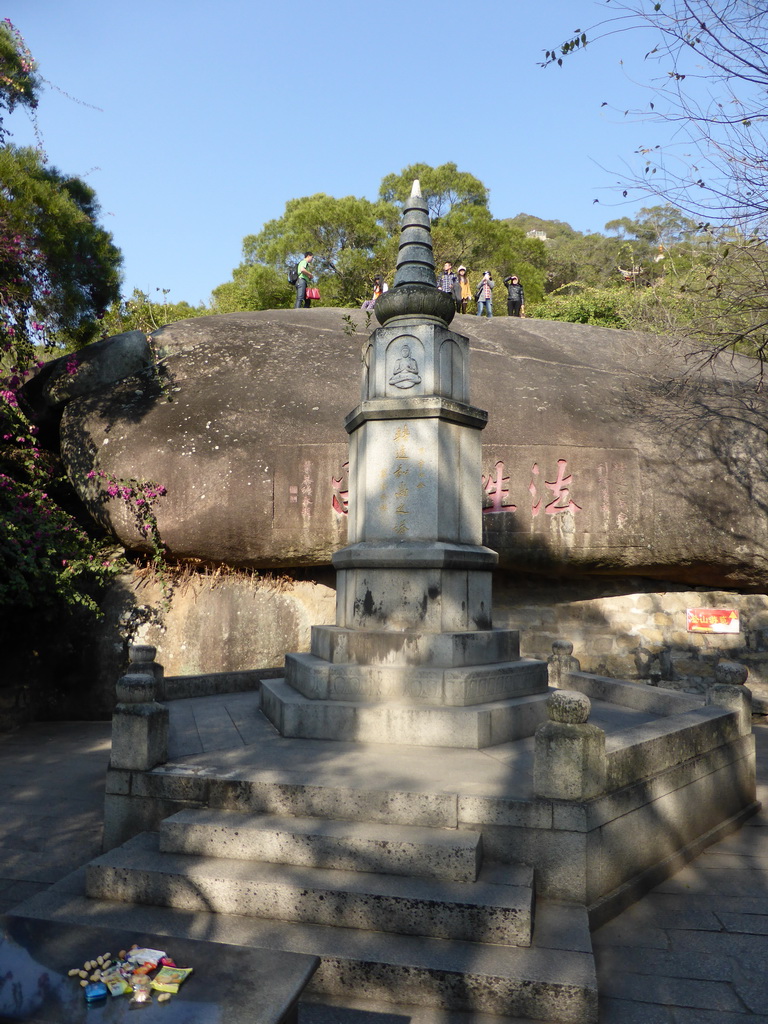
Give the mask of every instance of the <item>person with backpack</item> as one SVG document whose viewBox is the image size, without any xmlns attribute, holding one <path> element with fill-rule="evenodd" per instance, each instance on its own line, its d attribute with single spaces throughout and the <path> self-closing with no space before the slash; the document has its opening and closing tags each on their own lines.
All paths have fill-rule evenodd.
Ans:
<svg viewBox="0 0 768 1024">
<path fill-rule="evenodd" d="M 314 254 L 310 251 L 305 253 L 304 258 L 300 261 L 296 270 L 296 297 L 295 308 L 310 308 L 311 302 L 306 296 L 307 288 L 311 282 L 313 277 L 310 267 Z"/>
</svg>

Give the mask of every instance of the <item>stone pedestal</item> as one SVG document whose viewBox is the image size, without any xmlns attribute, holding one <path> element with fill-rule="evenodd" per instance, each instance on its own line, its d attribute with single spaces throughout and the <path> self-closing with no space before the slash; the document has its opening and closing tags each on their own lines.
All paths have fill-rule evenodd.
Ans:
<svg viewBox="0 0 768 1024">
<path fill-rule="evenodd" d="M 722 661 L 716 666 L 715 675 L 716 682 L 707 692 L 707 704 L 726 708 L 737 713 L 739 725 L 739 734 L 750 735 L 752 728 L 752 692 L 745 686 L 749 673 L 747 667 L 733 661 Z"/>
<path fill-rule="evenodd" d="M 607 768 L 604 731 L 596 726 L 588 724 L 591 703 L 585 695 L 575 691 L 558 690 L 547 700 L 547 709 L 551 720 L 539 727 L 535 735 L 534 776 L 534 792 L 537 797 L 564 800 L 585 801 L 605 793 Z"/>
<path fill-rule="evenodd" d="M 150 770 L 167 759 L 169 713 L 167 708 L 155 701 L 157 683 L 153 674 L 142 673 L 123 676 L 117 683 L 116 691 L 118 700 L 113 716 L 110 769 L 127 769 Z"/>
</svg>

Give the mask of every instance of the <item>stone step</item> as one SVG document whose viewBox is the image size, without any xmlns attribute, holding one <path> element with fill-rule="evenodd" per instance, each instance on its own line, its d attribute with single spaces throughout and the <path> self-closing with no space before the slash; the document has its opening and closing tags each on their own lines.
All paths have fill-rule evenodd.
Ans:
<svg viewBox="0 0 768 1024">
<path fill-rule="evenodd" d="M 408 1006 L 433 1007 L 437 1013 L 463 1012 L 474 1015 L 487 1014 L 558 1024 L 597 1024 L 597 986 L 586 910 L 578 905 L 538 901 L 532 946 L 513 947 L 410 936 L 396 936 L 359 930 L 183 910 L 85 898 L 76 881 L 67 880 L 26 901 L 22 906 L 24 915 L 112 928 L 116 934 L 139 927 L 150 932 L 172 936 L 204 935 L 209 941 L 310 953 L 321 957 L 321 964 L 306 993 L 310 1001 L 313 993 L 333 998 L 337 1005 L 364 995 L 378 1013 L 409 1020 Z M 353 1019 L 347 1011 L 342 1019 Z"/>
<path fill-rule="evenodd" d="M 377 931 L 508 945 L 530 945 L 533 899 L 533 870 L 525 866 L 509 867 L 505 873 L 506 882 L 480 880 L 474 883 L 450 882 L 304 867 L 160 853 L 157 833 L 144 833 L 90 863 L 86 871 L 86 892 L 90 897 L 173 907 Z"/>
<path fill-rule="evenodd" d="M 420 788 L 420 781 L 408 773 L 420 748 L 408 752 L 394 773 L 379 764 L 365 778 L 351 779 L 348 772 L 340 772 L 331 766 L 324 771 L 316 762 L 291 768 L 278 766 L 273 770 L 252 771 L 245 767 L 220 774 L 215 768 L 182 763 L 165 765 L 149 772 L 137 773 L 108 769 L 106 785 L 108 796 L 116 798 L 130 791 L 136 802 L 145 799 L 155 805 L 168 807 L 168 813 L 191 807 L 236 811 L 241 813 L 299 817 L 312 817 L 364 822 L 374 822 L 453 829 L 459 825 L 459 795 L 449 784 L 441 783 L 439 774 L 428 788 Z M 392 768 L 397 751 L 384 747 Z M 500 801 L 505 807 L 509 800 L 505 792 Z M 523 813 L 531 804 L 523 799 Z"/>
<path fill-rule="evenodd" d="M 318 819 L 254 815 L 208 809 L 179 811 L 162 822 L 159 833 L 161 852 L 258 861 L 351 871 L 434 878 L 465 882 L 475 882 L 482 858 L 482 841 L 480 832 Z"/>
<path fill-rule="evenodd" d="M 481 749 L 533 735 L 537 726 L 548 720 L 545 703 L 548 690 L 532 695 L 465 707 L 453 707 L 354 701 L 332 701 L 306 698 L 283 680 L 267 680 L 262 685 L 262 712 L 284 737 L 423 746 Z"/>
<path fill-rule="evenodd" d="M 525 659 L 454 668 L 389 664 L 360 665 L 352 664 L 333 664 L 307 653 L 285 655 L 285 682 L 304 696 L 313 700 L 399 702 L 414 705 L 457 707 L 473 706 L 543 692 L 548 686 L 547 666 L 544 662 Z"/>
<path fill-rule="evenodd" d="M 380 665 L 402 665 L 455 668 L 514 661 L 520 659 L 519 630 L 499 629 L 435 633 L 412 630 L 354 629 L 330 625 L 318 625 L 311 628 L 311 653 L 324 661 L 337 664 Z"/>
</svg>

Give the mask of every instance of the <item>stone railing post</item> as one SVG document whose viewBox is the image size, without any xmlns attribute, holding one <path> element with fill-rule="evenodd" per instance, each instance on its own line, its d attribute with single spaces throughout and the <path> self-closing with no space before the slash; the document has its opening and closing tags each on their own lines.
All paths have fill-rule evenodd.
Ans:
<svg viewBox="0 0 768 1024">
<path fill-rule="evenodd" d="M 167 760 L 169 709 L 156 701 L 159 685 L 153 661 L 155 650 L 150 647 L 132 647 L 131 653 L 138 651 L 142 660 L 131 659 L 129 673 L 120 678 L 116 685 L 117 704 L 112 718 L 112 744 L 110 767 L 118 769 L 149 770 Z M 145 657 L 151 651 L 151 657 Z"/>
<path fill-rule="evenodd" d="M 537 728 L 535 735 L 534 770 L 534 793 L 537 797 L 567 800 L 586 800 L 601 795 L 605 790 L 607 769 L 604 731 L 597 726 L 588 724 L 591 702 L 587 696 L 576 691 L 557 690 L 548 697 L 546 704 L 550 720 Z"/>
<path fill-rule="evenodd" d="M 155 680 L 157 684 L 156 699 L 164 699 L 164 667 L 155 661 L 156 647 L 149 645 L 131 645 L 128 652 L 129 658 L 128 674 L 144 674 L 151 675 Z"/>
<path fill-rule="evenodd" d="M 573 648 L 573 643 L 565 640 L 557 640 L 552 645 L 553 654 L 548 659 L 548 677 L 549 685 L 561 689 L 567 687 L 569 673 L 581 671 L 580 662 L 572 656 Z"/>
<path fill-rule="evenodd" d="M 748 735 L 752 728 L 752 693 L 745 685 L 749 675 L 747 667 L 733 661 L 724 660 L 718 663 L 715 669 L 715 684 L 710 687 L 707 693 L 707 704 L 723 707 L 738 714 L 739 730 L 740 735 Z"/>
</svg>

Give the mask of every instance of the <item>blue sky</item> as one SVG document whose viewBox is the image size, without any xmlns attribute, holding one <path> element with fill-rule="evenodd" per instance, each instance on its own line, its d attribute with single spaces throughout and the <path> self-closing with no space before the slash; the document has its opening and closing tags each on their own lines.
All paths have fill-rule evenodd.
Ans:
<svg viewBox="0 0 768 1024">
<path fill-rule="evenodd" d="M 24 37 L 47 81 L 37 114 L 38 129 L 51 165 L 86 178 L 100 197 L 103 222 L 124 254 L 124 291 L 169 289 L 171 301 L 204 302 L 240 261 L 242 238 L 283 213 L 286 200 L 319 192 L 375 198 L 383 176 L 419 161 L 435 166 L 450 161 L 479 177 L 490 190 L 492 214 L 502 218 L 523 212 L 566 221 L 579 230 L 602 230 L 606 221 L 634 212 L 614 186 L 638 145 L 659 141 L 657 127 L 629 122 L 600 103 L 615 104 L 620 110 L 643 101 L 641 85 L 654 73 L 641 59 L 652 43 L 640 34 L 614 36 L 576 56 L 563 68 L 539 68 L 544 50 L 602 19 L 606 3 L 589 0 L 541 0 L 537 3 L 396 0 L 380 5 L 343 0 L 322 4 L 291 5 L 260 0 L 5 0 L 4 11 Z M 34 144 L 34 128 L 23 111 L 7 120 L 17 145 Z"/>
</svg>

